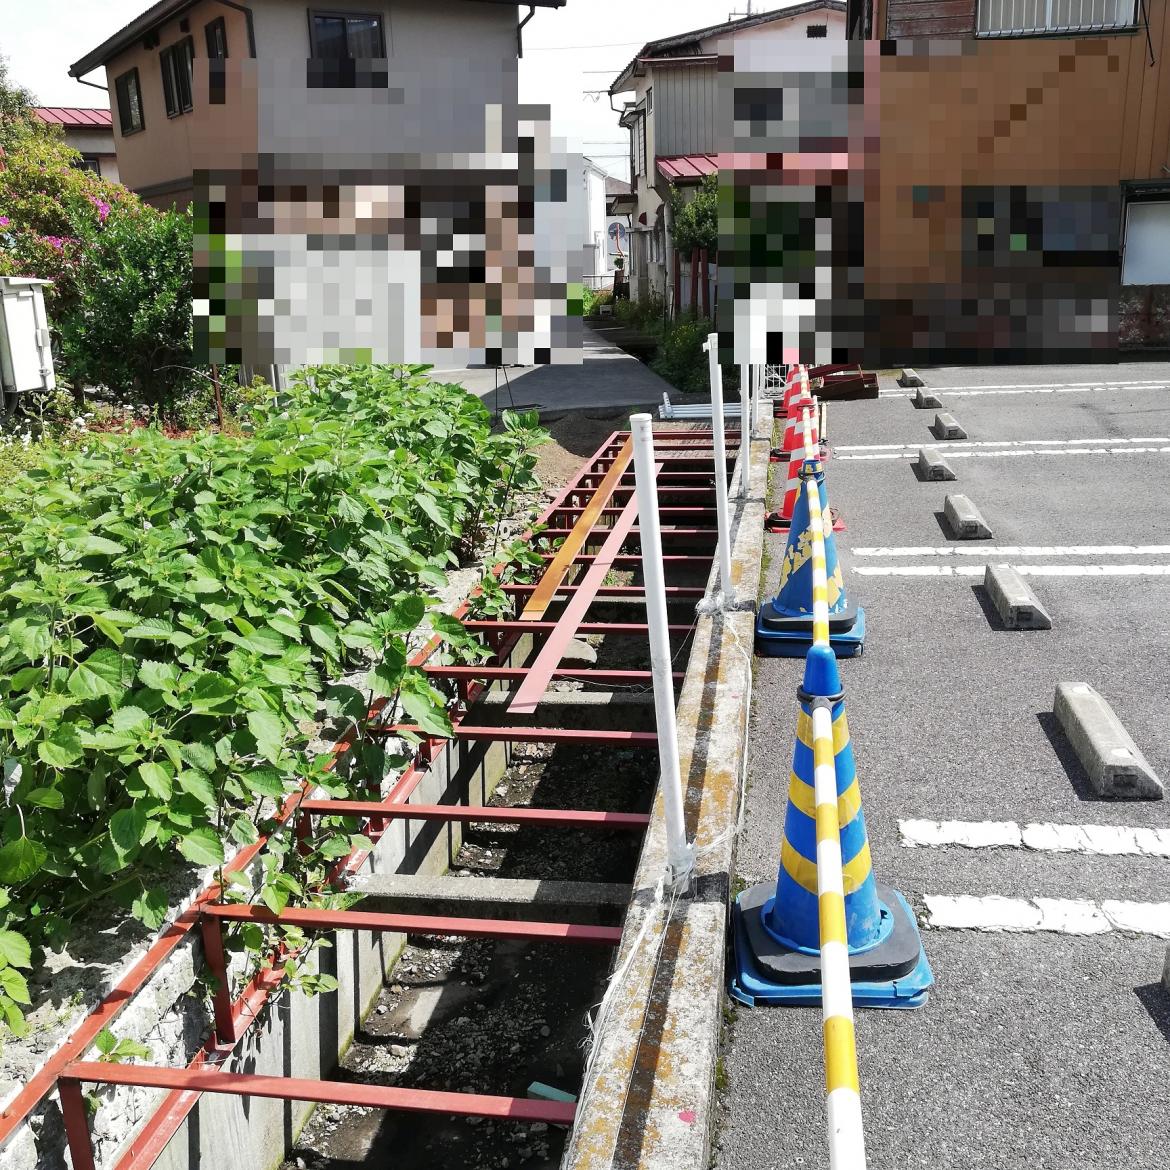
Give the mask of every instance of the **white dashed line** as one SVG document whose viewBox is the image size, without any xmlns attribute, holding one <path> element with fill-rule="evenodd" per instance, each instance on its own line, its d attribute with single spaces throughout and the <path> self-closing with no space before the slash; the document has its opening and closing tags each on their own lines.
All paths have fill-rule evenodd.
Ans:
<svg viewBox="0 0 1170 1170">
<path fill-rule="evenodd" d="M 1102 934 L 1114 931 L 1170 938 L 1170 902 L 1152 903 L 1117 901 L 1094 902 L 1078 899 L 1032 898 L 926 895 L 924 899 L 927 912 L 924 924 L 928 928 L 1020 933 L 1051 932 L 1078 935 Z"/>
<path fill-rule="evenodd" d="M 1170 443 L 1170 436 L 1150 436 L 1146 437 L 1116 438 L 1034 439 L 1028 440 L 948 440 L 946 448 L 949 455 L 969 448 L 1002 448 L 1082 446 L 1094 444 L 1159 444 Z M 886 443 L 880 444 L 834 445 L 834 452 L 854 451 L 918 450 L 922 443 Z"/>
<path fill-rule="evenodd" d="M 973 547 L 951 546 L 862 547 L 850 550 L 853 555 L 866 557 L 933 556 L 1020 556 L 1025 557 L 1048 556 L 1097 556 L 1170 555 L 1170 545 L 1104 545 L 1098 546 L 1074 545 L 1070 546 L 993 546 Z"/>
<path fill-rule="evenodd" d="M 949 444 L 943 448 L 947 458 L 991 458 L 1022 457 L 1042 455 L 1048 456 L 1170 453 L 1170 446 L 1149 446 L 1033 448 L 1023 448 L 987 450 L 952 450 Z M 881 461 L 916 458 L 918 449 L 868 454 L 835 454 L 835 461 Z"/>
<path fill-rule="evenodd" d="M 1047 577 L 1142 577 L 1170 575 L 1170 564 L 1145 565 L 1135 564 L 1109 565 L 1047 565 L 1009 564 L 1015 571 L 1023 576 Z M 879 577 L 983 577 L 987 564 L 963 565 L 854 566 L 850 570 L 857 575 Z"/>
<path fill-rule="evenodd" d="M 1170 389 L 1170 385 L 1165 382 L 1124 384 L 1108 383 L 1064 384 L 1026 384 L 959 388 L 928 385 L 922 389 L 928 394 L 945 394 L 957 397 L 1031 394 L 1051 394 L 1066 393 L 1077 394 L 1135 390 L 1159 390 Z M 918 390 L 898 388 L 880 390 L 878 398 L 913 398 Z"/>
<path fill-rule="evenodd" d="M 1105 856 L 1145 856 L 1170 859 L 1170 829 L 1123 826 L 1077 825 L 1046 823 L 1029 823 L 1021 826 L 1016 822 L 939 821 L 911 819 L 898 821 L 902 845 L 908 847 L 1019 848 L 1040 852 L 1075 853 Z"/>
</svg>

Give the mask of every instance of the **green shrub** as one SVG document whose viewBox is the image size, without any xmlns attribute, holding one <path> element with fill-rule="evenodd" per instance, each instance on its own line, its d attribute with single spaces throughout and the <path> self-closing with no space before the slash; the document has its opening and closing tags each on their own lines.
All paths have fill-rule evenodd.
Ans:
<svg viewBox="0 0 1170 1170">
<path fill-rule="evenodd" d="M 0 1009 L 14 1032 L 22 1030 L 31 947 L 59 942 L 96 901 L 113 896 L 150 928 L 169 912 L 162 879 L 181 862 L 222 867 L 235 850 L 273 828 L 273 807 L 307 778 L 340 795 L 381 780 L 388 763 L 380 744 L 366 734 L 365 715 L 373 698 L 385 699 L 429 733 L 449 734 L 446 701 L 408 661 L 407 638 L 420 624 L 466 655 L 473 647 L 459 623 L 433 609 L 425 588 L 442 584 L 459 547 L 482 540 L 515 490 L 534 487 L 536 417 L 507 415 L 502 433 L 493 433 L 485 406 L 460 388 L 430 383 L 417 369 L 323 367 L 301 372 L 287 394 L 271 394 L 251 410 L 245 436 L 214 434 L 175 441 L 150 428 L 90 437 L 76 450 L 45 444 L 36 467 L 11 479 L 0 502 L 0 750 L 6 803 L 0 815 Z M 316 839 L 290 850 L 286 833 L 271 841 L 258 896 L 269 908 L 320 897 L 327 867 L 357 844 L 357 822 L 322 817 Z M 304 751 L 323 701 L 328 714 L 353 724 L 354 772 L 326 774 Z M 260 955 L 273 940 L 253 923 L 229 934 L 230 946 Z M 327 682 L 369 664 L 368 692 Z M 237 877 L 235 897 L 251 897 L 248 881 Z"/>
<path fill-rule="evenodd" d="M 200 374 L 192 368 L 192 221 L 189 214 L 151 211 L 134 215 L 110 215 L 103 224 L 84 227 L 74 266 L 76 301 L 71 310 L 60 317 L 58 329 L 64 373 L 72 382 L 109 387 L 121 401 L 151 404 L 160 416 L 175 417 L 177 404 L 192 393 Z"/>
</svg>

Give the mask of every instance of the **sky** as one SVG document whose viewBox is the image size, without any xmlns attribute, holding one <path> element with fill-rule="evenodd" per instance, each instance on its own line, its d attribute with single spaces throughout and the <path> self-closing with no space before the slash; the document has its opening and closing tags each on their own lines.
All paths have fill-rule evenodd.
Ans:
<svg viewBox="0 0 1170 1170">
<path fill-rule="evenodd" d="M 618 125 L 608 95 L 604 92 L 644 42 L 722 22 L 734 11 L 740 14 L 749 9 L 747 0 L 569 0 L 562 9 L 539 8 L 524 30 L 524 57 L 519 63 L 521 101 L 551 105 L 554 134 L 613 174 L 628 178 L 627 137 Z M 153 0 L 33 0 L 0 0 L 0 53 L 9 59 L 11 78 L 31 90 L 40 105 L 105 106 L 101 93 L 68 77 L 68 66 L 149 7 Z M 793 0 L 752 0 L 755 13 L 785 6 Z M 88 78 L 101 84 L 104 72 L 99 69 Z M 304 0 L 289 0 L 290 4 L 303 5 Z"/>
</svg>

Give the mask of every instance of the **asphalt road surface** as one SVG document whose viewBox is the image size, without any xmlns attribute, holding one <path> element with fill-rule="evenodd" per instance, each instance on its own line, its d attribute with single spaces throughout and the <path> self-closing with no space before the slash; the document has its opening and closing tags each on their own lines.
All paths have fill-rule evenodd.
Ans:
<svg viewBox="0 0 1170 1170">
<path fill-rule="evenodd" d="M 864 655 L 841 666 L 876 876 L 900 890 L 916 909 L 937 983 L 921 1011 L 858 1013 L 857 1040 L 870 1169 L 1095 1167 L 1164 1170 L 1170 1166 L 1170 995 L 1159 984 L 1168 942 L 1154 933 L 1108 929 L 1085 935 L 1038 928 L 1011 932 L 932 927 L 931 898 L 975 897 L 1132 902 L 1139 931 L 1170 923 L 1155 905 L 1170 902 L 1170 858 L 1153 851 L 1105 856 L 1014 847 L 908 847 L 899 822 L 911 820 L 1140 827 L 1170 829 L 1170 801 L 1118 802 L 1097 799 L 1051 712 L 1058 680 L 1087 681 L 1107 699 L 1158 775 L 1170 783 L 1170 364 L 919 371 L 968 433 L 968 442 L 936 442 L 928 430 L 936 412 L 918 409 L 886 378 L 881 400 L 830 405 L 829 497 L 848 527 L 836 537 L 850 599 L 864 605 L 868 626 Z M 729 1033 L 716 1166 L 723 1170 L 827 1166 L 820 1010 L 740 1007 Z M 757 659 L 748 815 L 738 849 L 738 876 L 749 885 L 776 876 L 801 662 Z M 988 560 L 1027 567 L 1028 581 L 1052 615 L 1051 631 L 1004 631 L 980 586 Z M 953 541 L 941 517 L 945 494 L 968 495 L 991 526 L 993 538 L 979 543 Z M 926 443 L 939 447 L 959 476 L 953 483 L 920 482 L 911 457 Z M 784 538 L 775 536 L 766 584 L 774 591 Z"/>
</svg>

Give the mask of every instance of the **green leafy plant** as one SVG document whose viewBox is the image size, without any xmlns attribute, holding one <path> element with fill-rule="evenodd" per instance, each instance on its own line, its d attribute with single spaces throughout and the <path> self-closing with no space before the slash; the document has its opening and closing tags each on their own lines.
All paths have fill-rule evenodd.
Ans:
<svg viewBox="0 0 1170 1170">
<path fill-rule="evenodd" d="M 116 1063 L 135 1058 L 148 1060 L 152 1055 L 149 1047 L 131 1039 L 119 1039 L 106 1027 L 95 1038 L 94 1043 L 99 1052 L 99 1062 Z"/>
<path fill-rule="evenodd" d="M 11 481 L 0 504 L 0 752 L 5 780 L 0 834 L 0 1012 L 15 1029 L 30 997 L 22 975 L 33 946 L 59 943 L 95 903 L 112 898 L 151 929 L 163 924 L 171 908 L 162 879 L 180 864 L 222 868 L 236 850 L 272 833 L 254 895 L 271 907 L 332 897 L 325 878 L 337 859 L 359 845 L 356 825 L 325 818 L 312 842 L 294 842 L 273 818 L 278 805 L 307 781 L 339 796 L 376 787 L 396 762 L 367 726 L 366 712 L 378 700 L 433 735 L 451 734 L 445 698 L 408 659 L 415 630 L 440 636 L 457 656 L 480 652 L 459 623 L 436 610 L 427 588 L 445 584 L 445 570 L 485 538 L 520 483 L 530 484 L 539 432 L 532 416 L 508 416 L 497 433 L 482 402 L 460 389 L 431 382 L 422 368 L 320 367 L 299 372 L 286 394 L 270 392 L 247 409 L 246 434 L 170 439 L 154 429 L 92 436 L 83 447 L 49 445 L 37 465 Z M 323 717 L 352 724 L 355 749 L 346 767 L 330 772 L 305 749 Z M 230 943 L 268 956 L 271 940 L 243 927 Z M 357 667 L 368 668 L 366 691 L 328 683 Z"/>
</svg>

